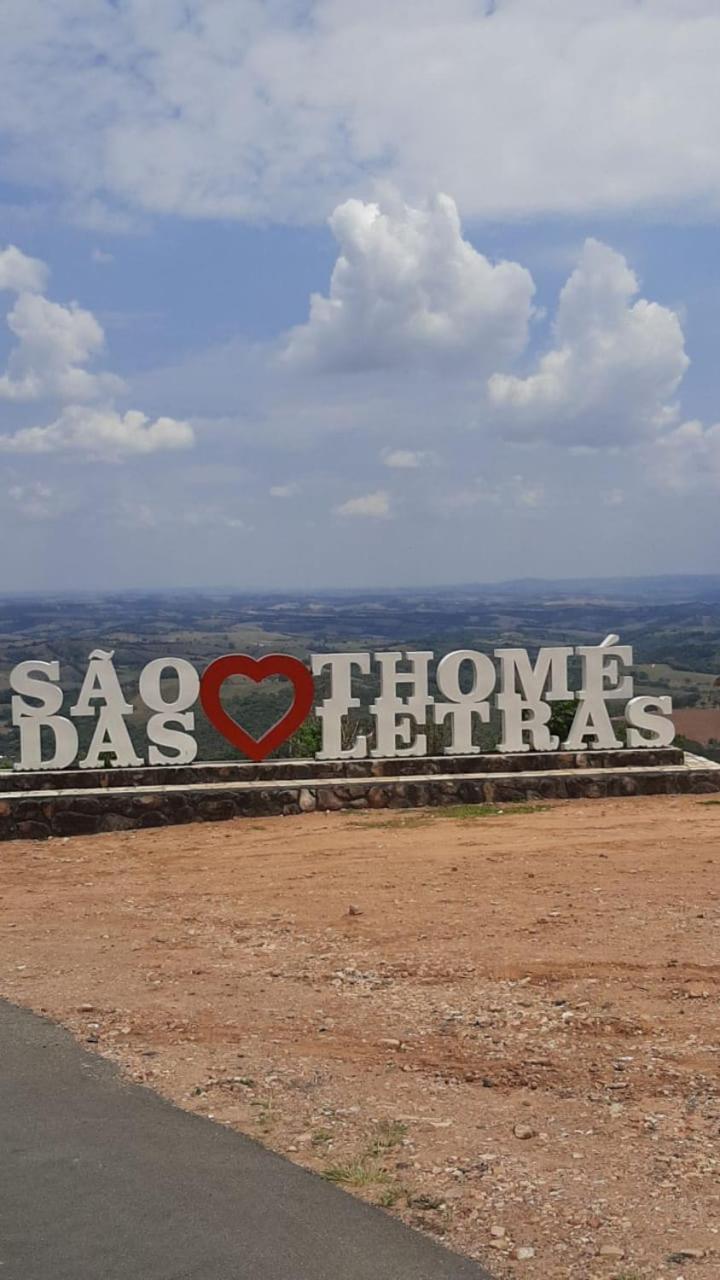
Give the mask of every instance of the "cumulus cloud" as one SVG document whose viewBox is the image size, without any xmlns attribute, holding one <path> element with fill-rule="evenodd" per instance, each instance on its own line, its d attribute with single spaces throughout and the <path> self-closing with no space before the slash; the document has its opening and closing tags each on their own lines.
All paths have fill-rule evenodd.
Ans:
<svg viewBox="0 0 720 1280">
<path fill-rule="evenodd" d="M 463 238 L 456 203 L 441 193 L 426 208 L 416 208 L 395 200 L 384 206 L 352 199 L 337 207 L 328 222 L 341 250 L 332 274 L 329 296 L 312 294 L 309 321 L 291 332 L 285 355 L 290 363 L 337 371 L 365 370 L 464 359 L 486 369 L 521 352 L 526 342 L 534 287 L 529 271 L 515 263 L 504 262 L 494 265 Z"/>
<path fill-rule="evenodd" d="M 104 345 L 104 332 L 93 314 L 73 303 L 66 307 L 51 301 L 39 293 L 22 292 L 7 316 L 8 327 L 18 340 L 18 346 L 11 352 L 7 372 L 0 376 L 0 398 L 21 401 L 52 397 L 65 401 L 87 401 L 122 390 L 122 380 L 109 373 L 92 373 L 82 367 L 101 351 Z"/>
<path fill-rule="evenodd" d="M 499 0 L 491 5 L 472 0 L 367 0 L 360 6 L 347 0 L 229 0 L 88 5 L 87 0 L 5 0 L 0 57 L 0 115 L 5 137 L 3 175 L 62 192 L 72 216 L 108 223 L 128 209 L 192 217 L 302 219 L 323 217 L 328 207 L 367 183 L 368 174 L 384 174 L 406 191 L 425 191 L 427 180 L 456 193 L 466 216 L 492 216 L 696 203 L 712 213 L 720 202 L 720 154 L 716 136 L 720 105 L 717 53 L 720 32 L 716 0 Z"/>
<path fill-rule="evenodd" d="M 137 454 L 189 447 L 195 441 L 190 424 L 166 416 L 151 421 L 140 411 L 117 412 L 113 403 L 114 396 L 125 388 L 122 379 L 109 372 L 94 373 L 84 367 L 104 349 L 104 331 L 94 315 L 73 302 L 66 307 L 50 300 L 42 292 L 48 276 L 45 264 L 22 253 L 13 245 L 0 252 L 0 287 L 18 294 L 7 316 L 7 325 L 18 342 L 10 353 L 6 372 L 0 375 L 0 400 L 20 402 L 55 400 L 61 407 L 57 418 L 45 426 L 24 427 L 10 434 L 0 434 L 0 453 L 39 454 L 74 451 L 96 460 L 115 461 Z M 91 409 L 86 402 L 96 402 Z"/>
<path fill-rule="evenodd" d="M 676 422 L 678 414 L 675 396 L 689 363 L 679 316 L 669 308 L 638 297 L 639 282 L 622 255 L 596 239 L 586 241 L 579 262 L 562 291 L 554 325 L 554 346 L 538 360 L 536 371 L 525 377 L 497 372 L 488 382 L 489 398 L 509 433 L 595 447 L 632 441 Z"/>
<path fill-rule="evenodd" d="M 346 501 L 333 509 L 335 514 L 344 517 L 369 518 L 387 518 L 391 515 L 389 495 L 384 491 L 376 491 Z"/>
<path fill-rule="evenodd" d="M 14 245 L 10 245 L 0 252 L 0 289 L 20 293 L 25 291 L 39 292 L 44 289 L 47 281 L 48 273 L 46 265 L 39 260 L 26 255 Z"/>
<path fill-rule="evenodd" d="M 0 251 L 0 290 L 15 292 L 18 296 L 7 315 L 7 326 L 18 341 L 10 355 L 7 371 L 0 375 L 0 399 L 26 401 L 52 396 L 63 401 L 94 399 L 122 389 L 122 380 L 108 373 L 93 374 L 84 368 L 104 347 L 104 332 L 94 315 L 73 302 L 66 307 L 50 300 L 43 294 L 49 274 L 45 263 L 25 254 L 13 244 Z"/>
<path fill-rule="evenodd" d="M 0 452 L 33 455 L 63 452 L 79 452 L 90 459 L 108 462 L 118 461 L 133 455 L 145 455 L 159 451 L 189 448 L 195 442 L 190 424 L 163 416 L 152 422 L 140 411 L 131 411 L 121 414 L 112 409 L 81 406 L 66 407 L 55 421 L 46 426 L 23 428 L 10 435 L 0 435 Z"/>
</svg>

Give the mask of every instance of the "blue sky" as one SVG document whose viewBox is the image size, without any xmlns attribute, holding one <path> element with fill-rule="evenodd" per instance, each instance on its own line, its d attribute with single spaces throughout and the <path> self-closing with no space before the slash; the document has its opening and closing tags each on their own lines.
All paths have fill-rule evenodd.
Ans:
<svg viewBox="0 0 720 1280">
<path fill-rule="evenodd" d="M 38 0 L 10 0 L 0 61 L 0 379 L 0 537 L 7 548 L 0 588 L 393 585 L 522 577 L 714 571 L 718 561 L 720 268 L 720 86 L 720 15 L 711 0 L 530 0 L 368 3 L 233 0 L 59 1 L 51 14 Z"/>
</svg>

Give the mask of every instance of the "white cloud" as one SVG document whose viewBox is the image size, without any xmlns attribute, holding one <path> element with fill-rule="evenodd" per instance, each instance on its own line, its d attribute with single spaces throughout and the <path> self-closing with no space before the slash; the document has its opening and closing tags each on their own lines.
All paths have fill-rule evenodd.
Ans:
<svg viewBox="0 0 720 1280">
<path fill-rule="evenodd" d="M 312 294 L 309 321 L 291 332 L 284 357 L 291 363 L 335 371 L 362 370 L 463 360 L 488 369 L 521 352 L 526 342 L 534 286 L 529 271 L 515 263 L 502 262 L 494 266 L 463 238 L 455 201 L 441 193 L 425 208 L 415 208 L 393 199 L 384 206 L 352 199 L 336 208 L 328 222 L 341 250 L 332 274 L 329 297 Z"/>
<path fill-rule="evenodd" d="M 384 491 L 376 491 L 347 501 L 333 508 L 335 514 L 344 517 L 373 518 L 387 518 L 391 515 L 389 495 Z"/>
<path fill-rule="evenodd" d="M 188 509 L 180 514 L 181 522 L 191 527 L 198 528 L 240 529 L 250 531 L 251 527 L 240 517 L 218 510 L 217 505 L 213 504 L 209 506 L 201 506 Z"/>
<path fill-rule="evenodd" d="M 18 513 L 25 518 L 34 521 L 43 521 L 53 519 L 68 507 L 67 499 L 63 495 L 59 495 L 52 487 L 42 482 L 33 481 L 25 484 L 16 484 L 9 487 L 8 494 Z"/>
<path fill-rule="evenodd" d="M 491 483 L 485 477 L 476 477 L 459 489 L 436 496 L 433 501 L 434 509 L 445 515 L 460 512 L 470 512 L 477 508 L 498 507 L 526 511 L 540 510 L 547 505 L 545 484 L 537 478 L 528 479 L 522 475 L 517 474 Z"/>
<path fill-rule="evenodd" d="M 46 284 L 48 273 L 45 264 L 39 260 L 26 255 L 14 245 L 8 245 L 4 250 L 0 250 L 0 289 L 19 293 L 24 292 L 41 292 Z"/>
<path fill-rule="evenodd" d="M 392 469 L 419 469 L 431 460 L 432 455 L 427 451 L 421 451 L 405 449 L 384 449 L 381 456 L 384 465 Z"/>
<path fill-rule="evenodd" d="M 379 173 L 415 196 L 430 187 L 455 191 L 464 215 L 493 217 L 648 207 L 695 207 L 713 217 L 720 203 L 720 151 L 718 147 L 720 14 L 715 0 L 499 0 L 492 6 L 473 0 L 367 0 L 361 5 L 345 0 L 168 0 L 164 3 L 88 4 L 88 0 L 5 0 L 0 55 L 0 113 L 5 139 L 3 177 L 62 192 L 73 215 L 97 226 L 119 220 L 127 209 L 192 217 L 314 219 Z"/>
<path fill-rule="evenodd" d="M 51 301 L 39 293 L 22 292 L 7 317 L 8 326 L 19 342 L 10 355 L 7 373 L 0 376 L 0 398 L 20 401 L 35 400 L 44 397 L 55 397 L 65 402 L 90 400 L 122 389 L 123 381 L 110 373 L 93 374 L 83 367 L 104 347 L 104 332 L 93 314 L 73 303 L 66 307 Z"/>
<path fill-rule="evenodd" d="M 125 387 L 122 379 L 109 372 L 92 373 L 84 367 L 104 349 L 104 331 L 93 314 L 72 301 L 67 307 L 50 300 L 39 291 L 45 284 L 48 269 L 38 260 L 30 258 L 12 245 L 0 252 L 0 287 L 19 293 L 7 317 L 8 326 L 18 342 L 9 355 L 7 371 L 0 375 L 0 399 L 17 402 L 52 400 L 60 404 L 59 416 L 46 426 L 23 427 L 10 434 L 0 434 L 0 453 L 39 454 L 72 451 L 83 453 L 88 458 L 109 461 L 160 450 L 186 448 L 194 443 L 193 431 L 187 422 L 163 416 L 151 421 L 141 411 L 129 410 L 122 414 L 115 409 L 112 398 Z M 86 407 L 88 401 L 100 402 L 95 408 Z"/>
<path fill-rule="evenodd" d="M 105 251 L 98 247 L 94 247 L 91 252 L 91 260 L 98 265 L 106 265 L 114 262 L 114 256 L 112 253 Z"/>
<path fill-rule="evenodd" d="M 0 435 L 0 452 L 34 455 L 63 452 L 79 452 L 91 459 L 107 462 L 115 462 L 133 455 L 145 455 L 159 451 L 189 448 L 194 442 L 193 430 L 188 423 L 165 417 L 151 421 L 140 411 L 129 411 L 123 414 L 107 408 L 99 409 L 75 405 L 65 408 L 57 419 L 47 426 L 23 428 L 10 435 Z"/>
<path fill-rule="evenodd" d="M 697 420 L 691 420 L 683 423 L 667 434 L 648 455 L 648 466 L 661 488 L 680 494 L 705 491 L 720 494 L 720 423 L 707 427 Z"/>
<path fill-rule="evenodd" d="M 296 495 L 299 491 L 299 486 L 296 482 L 286 483 L 287 484 L 274 485 L 270 487 L 269 492 L 271 497 L 283 499 Z"/>
<path fill-rule="evenodd" d="M 678 419 L 674 398 L 689 363 L 685 352 L 683 331 L 677 314 L 668 308 L 638 297 L 639 282 L 622 255 L 592 238 L 585 243 L 578 265 L 561 292 L 554 328 L 554 347 L 539 359 L 536 371 L 526 378 L 497 372 L 488 380 L 489 397 L 509 433 L 595 447 L 628 442 L 669 425 Z"/>
<path fill-rule="evenodd" d="M 616 487 L 602 493 L 601 497 L 604 505 L 610 507 L 619 507 L 624 505 L 626 496 L 623 489 Z"/>
</svg>

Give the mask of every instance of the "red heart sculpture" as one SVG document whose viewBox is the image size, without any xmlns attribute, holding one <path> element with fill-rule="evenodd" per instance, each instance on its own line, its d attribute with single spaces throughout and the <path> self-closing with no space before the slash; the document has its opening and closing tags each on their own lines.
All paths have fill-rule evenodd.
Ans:
<svg viewBox="0 0 720 1280">
<path fill-rule="evenodd" d="M 200 683 L 200 701 L 208 720 L 228 741 L 256 762 L 260 762 L 291 736 L 307 717 L 313 705 L 315 691 L 313 677 L 303 663 L 290 655 L 272 654 L 257 659 L 241 654 L 231 654 L 217 658 L 206 668 Z M 288 711 L 258 741 L 246 732 L 224 709 L 220 700 L 220 691 L 224 682 L 232 675 L 242 675 L 257 683 L 275 675 L 285 676 L 294 686 L 294 700 Z"/>
</svg>

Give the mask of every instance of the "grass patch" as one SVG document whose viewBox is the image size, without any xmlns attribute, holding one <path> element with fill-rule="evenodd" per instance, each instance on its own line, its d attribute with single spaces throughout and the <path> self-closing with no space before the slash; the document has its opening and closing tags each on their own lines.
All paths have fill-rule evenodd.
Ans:
<svg viewBox="0 0 720 1280">
<path fill-rule="evenodd" d="M 359 820 L 353 821 L 348 825 L 362 827 L 369 829 L 411 829 L 428 825 L 432 820 L 432 816 L 423 812 L 422 814 L 415 814 L 378 821 Z"/>
<path fill-rule="evenodd" d="M 465 804 L 440 807 L 433 811 L 433 816 L 443 818 L 452 818 L 464 820 L 501 816 L 511 816 L 515 814 L 527 814 L 546 811 L 551 807 L 547 805 L 528 803 L 518 803 L 510 805 L 478 804 Z"/>
<path fill-rule="evenodd" d="M 378 1124 L 364 1153 L 365 1157 L 376 1159 L 400 1145 L 407 1133 L 407 1127 L 404 1123 L 397 1121 L 383 1121 Z"/>
<path fill-rule="evenodd" d="M 262 1133 L 269 1133 L 276 1120 L 276 1116 L 272 1109 L 272 1104 L 266 1100 L 252 1100 L 250 1105 L 258 1110 L 254 1118 L 257 1125 Z"/>
<path fill-rule="evenodd" d="M 394 1207 L 400 1199 L 407 1196 L 407 1192 L 405 1188 L 397 1184 L 386 1187 L 380 1192 L 376 1200 L 377 1206 L 388 1209 Z"/>
<path fill-rule="evenodd" d="M 331 1131 L 324 1129 L 318 1129 L 311 1135 L 311 1144 L 315 1147 L 321 1147 L 332 1141 L 334 1136 Z"/>
<path fill-rule="evenodd" d="M 366 1159 L 362 1158 L 343 1164 L 330 1166 L 323 1171 L 323 1177 L 327 1180 L 337 1184 L 355 1187 L 363 1187 L 392 1184 L 393 1179 L 389 1172 L 380 1165 L 370 1162 Z"/>
<path fill-rule="evenodd" d="M 720 806 L 720 799 L 714 799 L 710 800 L 701 801 L 700 803 L 704 805 L 716 806 Z"/>
<path fill-rule="evenodd" d="M 386 1208 L 392 1207 L 405 1193 L 403 1188 L 395 1182 L 394 1176 L 383 1166 L 383 1159 L 390 1152 L 401 1145 L 407 1133 L 407 1127 L 403 1122 L 392 1120 L 382 1120 L 374 1127 L 367 1144 L 359 1156 L 345 1163 L 328 1166 L 323 1172 L 323 1176 L 330 1182 L 355 1188 L 376 1187 L 382 1188 L 376 1202 Z"/>
<path fill-rule="evenodd" d="M 549 811 L 550 805 L 531 803 L 509 803 L 504 805 L 484 803 L 441 806 L 406 816 L 389 818 L 381 821 L 372 821 L 364 820 L 352 822 L 350 825 L 363 827 L 367 829 L 412 829 L 426 826 L 439 818 L 444 819 L 448 818 L 463 821 L 492 817 L 530 814 Z"/>
</svg>

